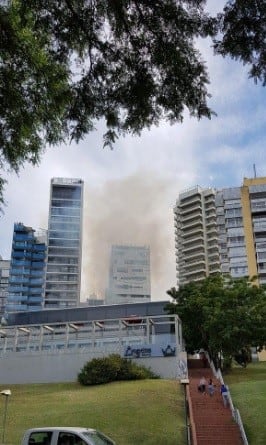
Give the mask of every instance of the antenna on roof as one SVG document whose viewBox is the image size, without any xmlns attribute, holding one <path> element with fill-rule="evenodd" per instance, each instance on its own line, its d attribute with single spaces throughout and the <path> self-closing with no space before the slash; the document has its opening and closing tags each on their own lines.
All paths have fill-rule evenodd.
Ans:
<svg viewBox="0 0 266 445">
<path fill-rule="evenodd" d="M 256 171 L 256 166 L 257 165 L 253 164 L 254 178 L 258 177 L 257 176 Z"/>
</svg>

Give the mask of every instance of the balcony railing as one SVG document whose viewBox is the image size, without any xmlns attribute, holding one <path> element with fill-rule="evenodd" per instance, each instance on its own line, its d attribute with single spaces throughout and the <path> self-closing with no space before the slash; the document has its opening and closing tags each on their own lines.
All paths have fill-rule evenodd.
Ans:
<svg viewBox="0 0 266 445">
<path fill-rule="evenodd" d="M 54 323 L 35 325 L 25 325 L 1 328 L 0 343 L 0 353 L 2 356 L 6 353 L 19 353 L 28 351 L 32 353 L 49 350 L 53 351 L 74 349 L 87 351 L 89 349 L 105 348 L 109 345 L 117 345 L 124 349 L 132 344 L 139 345 L 148 346 L 158 350 L 160 356 L 164 356 L 165 345 L 162 350 L 162 345 L 173 344 L 172 352 L 176 355 L 183 347 L 181 324 L 177 315 L 146 316 L 138 316 L 114 319 L 97 320 L 89 321 L 78 321 L 66 323 Z M 17 306 L 19 310 L 22 306 Z"/>
</svg>

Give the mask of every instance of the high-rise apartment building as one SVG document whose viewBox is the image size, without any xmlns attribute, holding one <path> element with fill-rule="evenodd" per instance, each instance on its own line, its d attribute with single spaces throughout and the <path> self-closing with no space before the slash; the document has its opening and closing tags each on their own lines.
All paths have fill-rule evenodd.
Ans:
<svg viewBox="0 0 266 445">
<path fill-rule="evenodd" d="M 174 210 L 175 216 L 176 238 L 176 255 L 178 284 L 184 284 L 188 282 L 202 279 L 214 272 L 222 272 L 235 278 L 246 276 L 252 277 L 257 276 L 260 284 L 266 284 L 266 177 L 254 178 L 245 178 L 241 187 L 225 188 L 220 190 L 195 188 L 180 194 Z"/>
<path fill-rule="evenodd" d="M 216 205 L 219 249 L 221 268 L 221 273 L 228 273 L 234 278 L 240 277 L 248 275 L 248 264 L 246 248 L 246 241 L 244 233 L 244 222 L 241 195 L 241 187 L 236 187 L 234 188 L 230 188 L 218 190 L 216 196 Z"/>
<path fill-rule="evenodd" d="M 38 233 L 30 227 L 25 226 L 21 223 L 15 223 L 14 227 L 10 267 L 9 274 L 8 294 L 5 311 L 8 312 L 40 310 L 43 304 L 45 275 L 46 255 L 47 248 L 46 241 L 46 231 Z"/>
<path fill-rule="evenodd" d="M 245 178 L 243 185 L 241 188 L 241 199 L 243 212 L 244 228 L 244 232 L 246 243 L 247 262 L 248 268 L 248 274 L 250 277 L 257 276 L 259 284 L 266 284 L 266 177 L 265 177 L 251 179 Z"/>
<path fill-rule="evenodd" d="M 150 301 L 151 288 L 150 283 L 150 248 L 146 246 L 114 245 L 111 249 L 109 276 L 109 287 L 106 296 L 106 304 L 121 303 L 134 303 Z"/>
<path fill-rule="evenodd" d="M 181 193 L 174 209 L 175 225 L 176 258 L 177 280 L 179 285 L 183 285 L 190 281 L 198 281 L 213 273 L 220 272 L 218 241 L 215 200 L 215 190 L 210 188 L 206 190 L 198 186 Z"/>
<path fill-rule="evenodd" d="M 79 305 L 80 295 L 81 265 L 82 245 L 82 226 L 83 204 L 83 181 L 80 179 L 64 178 L 53 178 L 51 181 L 48 232 L 48 253 L 46 279 L 45 298 L 44 304 L 45 308 L 52 308 L 73 307 Z"/>
<path fill-rule="evenodd" d="M 0 255 L 0 320 L 3 315 L 4 315 L 7 298 L 8 292 L 9 273 L 10 265 L 10 261 L 8 260 L 4 260 Z"/>
<path fill-rule="evenodd" d="M 227 272 L 233 277 L 247 276 L 252 277 L 257 276 L 260 284 L 266 284 L 266 178 L 244 178 L 243 185 L 238 188 L 226 189 L 217 192 L 217 215 L 220 245 L 222 271 Z"/>
</svg>

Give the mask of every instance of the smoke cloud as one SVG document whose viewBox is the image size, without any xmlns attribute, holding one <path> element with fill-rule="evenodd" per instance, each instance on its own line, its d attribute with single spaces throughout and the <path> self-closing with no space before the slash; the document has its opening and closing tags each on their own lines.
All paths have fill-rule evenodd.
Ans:
<svg viewBox="0 0 266 445">
<path fill-rule="evenodd" d="M 123 179 L 109 180 L 99 188 L 85 187 L 84 206 L 82 287 L 82 301 L 94 293 L 100 298 L 105 298 L 105 291 L 108 286 L 108 276 L 111 245 L 119 244 L 138 245 L 145 245 L 150 246 L 151 258 L 151 300 L 163 300 L 167 298 L 165 291 L 176 284 L 175 271 L 174 228 L 173 207 L 176 197 L 176 183 L 165 178 L 160 178 L 155 173 L 147 172 L 139 172 Z"/>
</svg>

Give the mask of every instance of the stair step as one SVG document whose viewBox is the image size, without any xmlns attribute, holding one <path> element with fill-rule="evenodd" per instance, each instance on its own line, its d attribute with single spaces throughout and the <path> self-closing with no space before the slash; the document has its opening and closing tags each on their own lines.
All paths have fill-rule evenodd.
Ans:
<svg viewBox="0 0 266 445">
<path fill-rule="evenodd" d="M 239 427 L 234 421 L 229 407 L 224 407 L 222 397 L 219 392 L 220 388 L 220 383 L 213 375 L 211 368 L 203 368 L 201 360 L 189 360 L 188 363 L 189 389 L 192 406 L 193 414 L 198 445 L 204 445 L 208 444 L 213 445 L 242 445 L 242 442 Z M 212 378 L 215 388 L 214 395 L 210 397 L 208 393 L 204 394 L 199 393 L 198 388 L 199 379 L 204 376 L 207 381 Z"/>
</svg>

